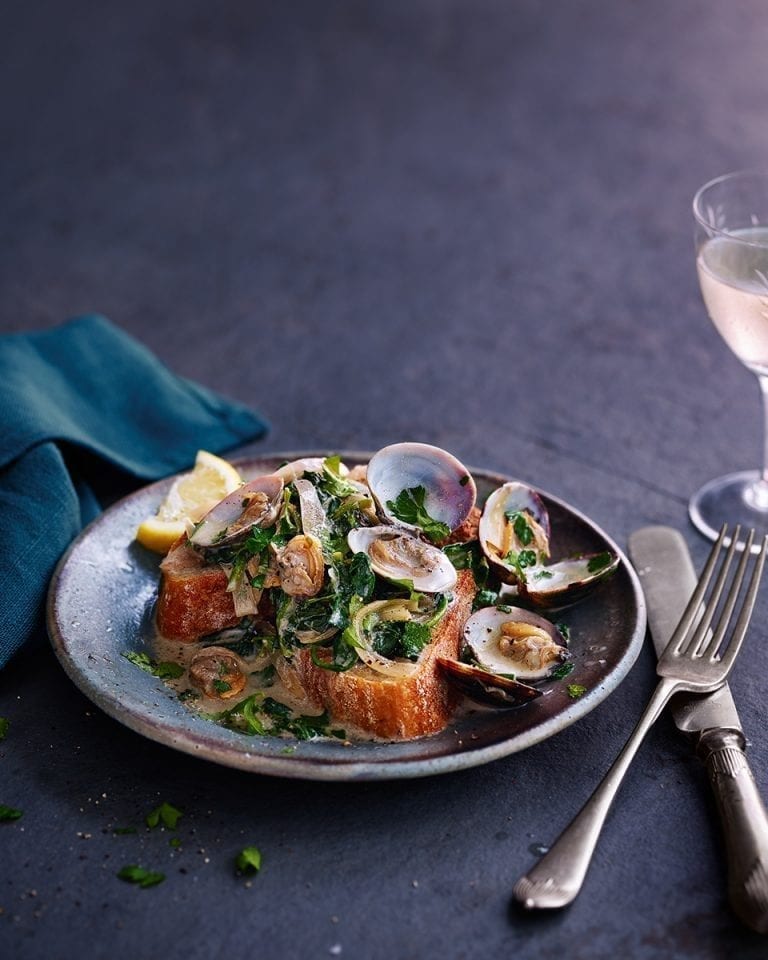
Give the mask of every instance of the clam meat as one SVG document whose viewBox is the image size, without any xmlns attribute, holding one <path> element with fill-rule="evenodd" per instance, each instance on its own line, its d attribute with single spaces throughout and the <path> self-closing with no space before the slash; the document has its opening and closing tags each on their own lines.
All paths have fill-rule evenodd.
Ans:
<svg viewBox="0 0 768 960">
<path fill-rule="evenodd" d="M 295 598 L 307 598 L 315 596 L 322 588 L 325 570 L 323 552 L 319 540 L 311 535 L 300 534 L 293 537 L 278 553 L 277 560 L 280 586 L 284 593 Z"/>
<path fill-rule="evenodd" d="M 457 579 L 456 569 L 443 551 L 404 529 L 390 526 L 356 527 L 348 533 L 347 540 L 351 550 L 355 553 L 367 553 L 373 571 L 391 582 L 412 584 L 414 590 L 430 593 L 440 593 L 452 589 Z"/>
<path fill-rule="evenodd" d="M 468 619 L 464 629 L 464 641 L 467 654 L 480 668 L 496 675 L 513 676 L 517 679 L 530 682 L 547 678 L 569 656 L 564 638 L 551 622 L 531 611 L 516 607 L 501 606 L 481 608 Z"/>
<path fill-rule="evenodd" d="M 197 547 L 216 548 L 231 545 L 245 538 L 256 527 L 267 527 L 276 522 L 282 507 L 283 479 L 272 474 L 251 480 L 223 499 L 206 514 L 189 537 L 190 542 Z"/>
<path fill-rule="evenodd" d="M 224 647 L 208 646 L 195 655 L 189 667 L 189 675 L 190 683 L 199 689 L 208 697 L 225 700 L 237 696 L 244 689 L 246 682 L 246 668 L 240 657 Z"/>
<path fill-rule="evenodd" d="M 507 583 L 515 583 L 524 578 L 524 568 L 545 563 L 550 553 L 549 543 L 550 529 L 549 515 L 540 496 L 528 486 L 519 482 L 507 482 L 497 489 L 487 499 L 480 519 L 478 533 L 481 549 L 500 578 Z"/>
</svg>

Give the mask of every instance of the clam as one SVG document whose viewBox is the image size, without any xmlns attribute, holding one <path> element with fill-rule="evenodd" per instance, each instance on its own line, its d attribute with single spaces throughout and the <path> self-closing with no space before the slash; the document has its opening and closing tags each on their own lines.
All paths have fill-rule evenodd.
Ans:
<svg viewBox="0 0 768 960">
<path fill-rule="evenodd" d="M 373 571 L 388 580 L 398 583 L 407 582 L 414 590 L 432 593 L 448 591 L 455 585 L 457 577 L 456 569 L 443 551 L 404 529 L 390 526 L 356 527 L 348 532 L 347 541 L 353 553 L 367 553 Z"/>
<path fill-rule="evenodd" d="M 568 655 L 564 639 L 552 623 L 533 612 L 518 607 L 483 607 L 469 618 L 464 629 L 464 656 L 473 662 L 469 663 L 441 658 L 439 662 L 452 681 L 465 695 L 478 702 L 494 706 L 514 706 L 525 703 L 542 695 L 542 691 L 531 684 L 549 677 Z"/>
<path fill-rule="evenodd" d="M 518 594 L 535 606 L 546 609 L 557 609 L 569 606 L 582 600 L 600 584 L 614 573 L 619 564 L 619 557 L 611 552 L 603 551 L 557 562 L 546 566 L 534 566 L 525 570 L 525 579 L 518 583 Z"/>
<path fill-rule="evenodd" d="M 440 657 L 438 662 L 453 683 L 464 695 L 481 704 L 498 707 L 515 707 L 542 696 L 542 690 L 513 679 L 491 674 L 487 671 L 462 662 Z"/>
<path fill-rule="evenodd" d="M 282 507 L 283 479 L 272 474 L 256 478 L 245 484 L 216 504 L 202 519 L 189 538 L 191 543 L 198 547 L 216 548 L 230 545 L 246 537 L 254 527 L 268 527 L 276 521 Z"/>
<path fill-rule="evenodd" d="M 551 622 L 534 612 L 517 607 L 500 606 L 482 608 L 474 613 L 467 621 L 464 628 L 464 642 L 467 653 L 478 666 L 492 674 L 513 675 L 517 680 L 534 681 L 547 678 L 568 656 L 564 638 Z"/>
<path fill-rule="evenodd" d="M 433 540 L 444 539 L 464 522 L 471 511 L 476 499 L 476 486 L 471 474 L 455 457 L 440 448 L 423 443 L 405 442 L 384 447 L 371 458 L 366 471 L 366 482 L 381 514 L 388 522 L 412 529 L 422 530 Z"/>
<path fill-rule="evenodd" d="M 293 537 L 280 551 L 277 556 L 277 562 L 281 589 L 289 596 L 299 598 L 308 598 L 316 595 L 322 587 L 324 578 L 324 559 L 321 544 L 314 536 L 301 534 Z"/>
<path fill-rule="evenodd" d="M 220 699 L 229 699 L 241 693 L 246 683 L 246 668 L 240 657 L 226 648 L 217 646 L 208 646 L 195 655 L 189 667 L 189 678 L 191 683 L 209 697 Z"/>
<path fill-rule="evenodd" d="M 499 577 L 506 583 L 515 583 L 521 580 L 526 567 L 542 565 L 549 557 L 550 520 L 546 509 L 540 496 L 527 485 L 519 482 L 507 482 L 497 489 L 487 499 L 479 523 L 478 538 L 483 552 Z"/>
</svg>

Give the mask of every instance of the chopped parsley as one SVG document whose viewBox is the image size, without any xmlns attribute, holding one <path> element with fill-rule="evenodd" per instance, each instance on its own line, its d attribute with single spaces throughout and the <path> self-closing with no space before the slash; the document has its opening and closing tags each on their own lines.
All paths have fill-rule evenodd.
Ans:
<svg viewBox="0 0 768 960">
<path fill-rule="evenodd" d="M 574 664 L 571 662 L 564 662 L 552 671 L 550 679 L 561 680 L 567 677 L 574 670 Z"/>
<path fill-rule="evenodd" d="M 613 555 L 608 551 L 604 551 L 588 559 L 587 567 L 588 573 L 595 573 L 610 565 L 613 559 Z"/>
<path fill-rule="evenodd" d="M 520 580 L 526 580 L 525 569 L 536 565 L 537 561 L 536 551 L 529 549 L 524 549 L 518 552 L 510 551 L 506 556 L 505 561 L 514 568 Z"/>
<path fill-rule="evenodd" d="M 10 721 L 6 718 L 0 716 L 0 741 L 6 738 L 10 725 Z"/>
<path fill-rule="evenodd" d="M 121 653 L 123 657 L 144 671 L 162 679 L 175 679 L 181 676 L 184 672 L 184 668 L 179 664 L 167 661 L 158 662 L 154 660 L 145 652 L 128 651 Z"/>
<path fill-rule="evenodd" d="M 522 511 L 506 511 L 505 518 L 512 524 L 514 532 L 520 544 L 524 547 L 529 545 L 534 540 L 534 532 L 525 515 Z"/>
<path fill-rule="evenodd" d="M 587 690 L 586 686 L 578 684 L 570 684 L 567 688 L 568 693 L 569 697 L 573 699 L 577 699 L 584 695 Z"/>
<path fill-rule="evenodd" d="M 117 877 L 126 882 L 135 884 L 141 888 L 148 888 L 157 885 L 165 880 L 165 876 L 162 872 L 150 871 L 137 865 L 126 865 L 117 873 Z"/>
<path fill-rule="evenodd" d="M 431 517 L 425 507 L 426 490 L 424 486 L 419 485 L 400 492 L 394 501 L 387 501 L 386 505 L 395 517 L 405 523 L 411 524 L 420 528 L 428 538 L 434 542 L 446 539 L 450 534 L 450 528 L 446 524 Z"/>
<path fill-rule="evenodd" d="M 0 803 L 0 822 L 11 822 L 20 819 L 23 815 L 23 811 Z"/>
<path fill-rule="evenodd" d="M 168 829 L 175 830 L 179 819 L 183 816 L 182 812 L 170 804 L 164 801 L 163 803 L 148 814 L 145 819 L 147 825 L 151 830 L 161 824 Z"/>
<path fill-rule="evenodd" d="M 113 830 L 113 835 L 128 835 L 135 834 L 138 832 L 136 827 L 132 826 L 128 826 L 126 827 L 115 827 Z"/>
<path fill-rule="evenodd" d="M 286 705 L 258 692 L 247 697 L 228 710 L 208 716 L 208 718 L 245 735 L 270 735 L 289 734 L 294 736 L 299 740 L 308 740 L 318 736 L 329 736 L 345 739 L 345 731 L 328 728 L 330 718 L 327 711 L 319 715 L 297 715 Z"/>
<path fill-rule="evenodd" d="M 247 846 L 241 850 L 235 859 L 235 866 L 238 873 L 254 875 L 260 870 L 262 860 L 260 850 L 254 846 Z"/>
</svg>

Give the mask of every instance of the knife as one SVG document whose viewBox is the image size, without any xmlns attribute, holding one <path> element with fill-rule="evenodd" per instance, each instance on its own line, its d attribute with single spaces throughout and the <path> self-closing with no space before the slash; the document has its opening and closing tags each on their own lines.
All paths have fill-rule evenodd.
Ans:
<svg viewBox="0 0 768 960">
<path fill-rule="evenodd" d="M 712 694 L 698 695 L 681 694 L 671 700 L 670 709 L 677 728 L 694 738 L 698 756 L 705 762 L 721 819 L 728 864 L 728 894 L 732 907 L 744 923 L 760 932 L 768 932 L 768 818 L 745 753 L 746 741 L 730 689 L 727 683 Z M 649 626 L 655 650 L 659 654 L 667 644 L 696 585 L 696 576 L 685 541 L 678 531 L 665 526 L 650 526 L 635 531 L 629 538 L 629 553 L 643 586 L 647 604 Z"/>
</svg>

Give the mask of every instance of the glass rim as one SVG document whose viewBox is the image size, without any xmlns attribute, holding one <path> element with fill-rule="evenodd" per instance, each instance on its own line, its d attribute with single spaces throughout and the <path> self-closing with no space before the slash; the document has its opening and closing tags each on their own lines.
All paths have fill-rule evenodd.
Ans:
<svg viewBox="0 0 768 960">
<path fill-rule="evenodd" d="M 733 241 L 760 249 L 765 249 L 766 243 L 750 241 L 736 235 L 730 230 L 717 228 L 704 216 L 701 210 L 701 199 L 703 194 L 712 187 L 727 181 L 734 180 L 751 176 L 764 178 L 768 187 L 768 168 L 755 167 L 737 170 L 725 173 L 711 179 L 700 186 L 694 195 L 692 203 L 692 212 L 697 223 L 710 234 L 728 238 Z"/>
</svg>

